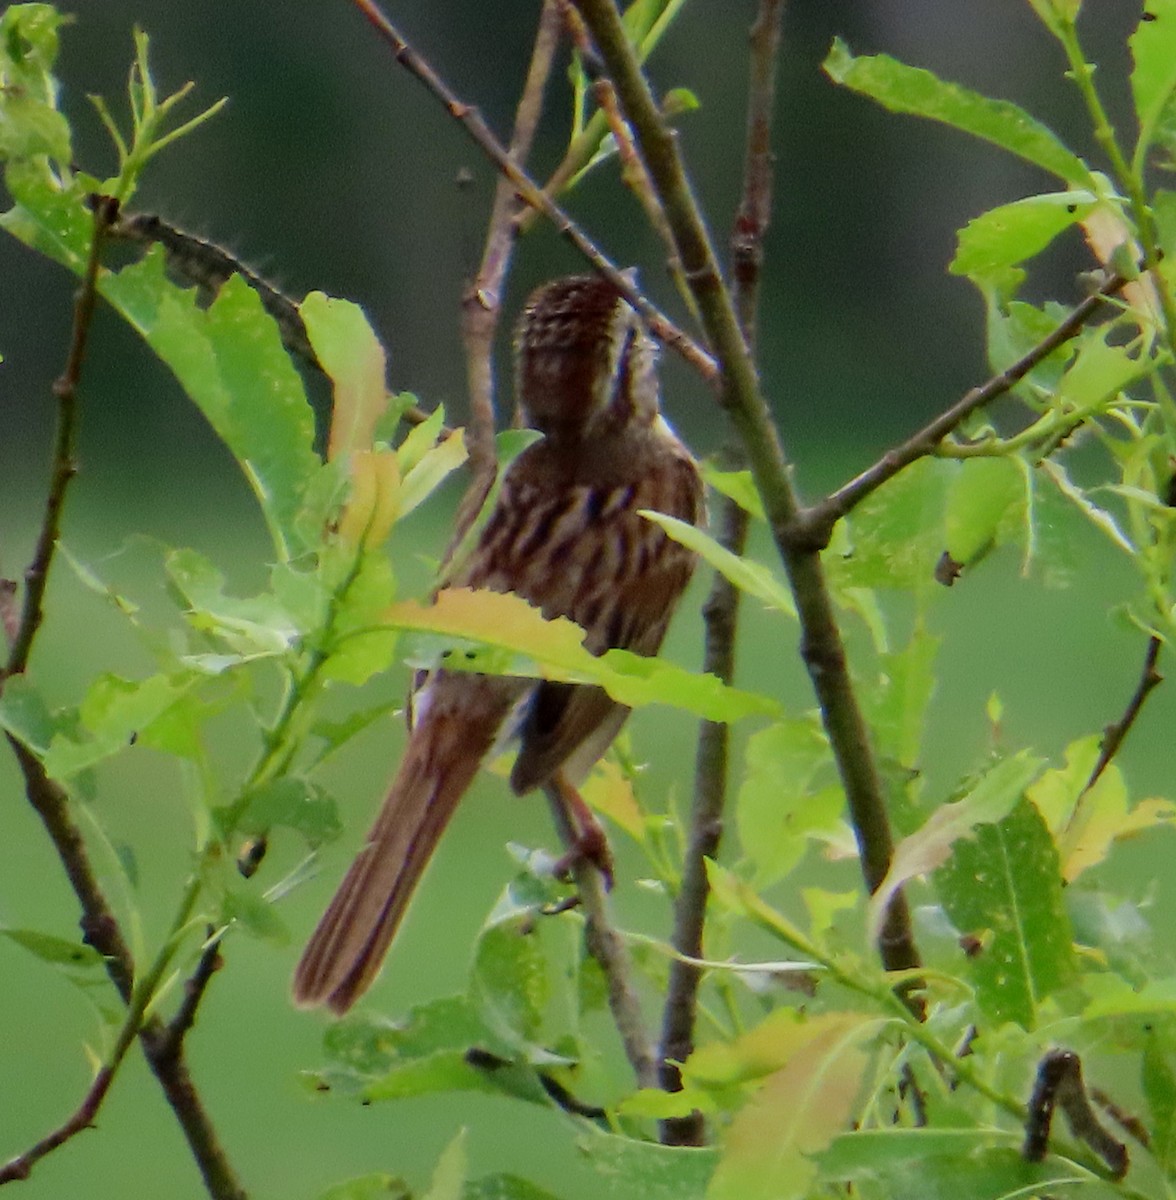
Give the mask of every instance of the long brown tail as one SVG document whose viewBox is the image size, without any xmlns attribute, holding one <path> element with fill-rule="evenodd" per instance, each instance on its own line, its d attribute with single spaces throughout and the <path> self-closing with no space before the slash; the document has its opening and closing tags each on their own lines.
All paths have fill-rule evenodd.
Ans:
<svg viewBox="0 0 1176 1200">
<path fill-rule="evenodd" d="M 470 713 L 434 712 L 414 729 L 395 779 L 364 846 L 355 859 L 305 949 L 293 979 L 293 997 L 300 1006 L 326 1005 L 337 1014 L 345 1013 L 373 981 L 436 845 L 492 742 L 496 721 L 469 721 Z"/>
</svg>

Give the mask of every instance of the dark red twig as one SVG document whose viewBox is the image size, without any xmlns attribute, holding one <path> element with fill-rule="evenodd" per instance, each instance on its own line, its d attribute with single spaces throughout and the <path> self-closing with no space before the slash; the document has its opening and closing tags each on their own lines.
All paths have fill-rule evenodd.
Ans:
<svg viewBox="0 0 1176 1200">
<path fill-rule="evenodd" d="M 462 297 L 462 333 L 466 359 L 470 422 L 467 438 L 471 477 L 457 517 L 454 544 L 459 541 L 480 510 L 496 475 L 495 433 L 496 429 L 493 347 L 500 320 L 502 294 L 517 237 L 516 215 L 524 207 L 508 177 L 499 176 L 479 270 Z M 559 40 L 560 28 L 558 0 L 544 0 L 527 77 L 518 103 L 508 155 L 520 168 L 528 156 L 543 106 L 544 96 Z"/>
<path fill-rule="evenodd" d="M 629 278 L 615 266 L 556 203 L 517 165 L 490 129 L 476 108 L 460 100 L 425 59 L 408 43 L 372 0 L 351 0 L 393 50 L 396 60 L 432 93 L 513 186 L 524 201 L 543 212 L 559 231 L 591 264 L 599 273 L 609 279 L 646 322 L 653 336 L 679 353 L 708 381 L 714 381 L 718 372 L 713 358 L 644 297 Z"/>
</svg>

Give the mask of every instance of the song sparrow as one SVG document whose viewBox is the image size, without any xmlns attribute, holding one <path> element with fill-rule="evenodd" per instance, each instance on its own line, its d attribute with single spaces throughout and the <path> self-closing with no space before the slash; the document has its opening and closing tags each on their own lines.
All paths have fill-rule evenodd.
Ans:
<svg viewBox="0 0 1176 1200">
<path fill-rule="evenodd" d="M 550 617 L 569 616 L 586 631 L 586 647 L 597 655 L 614 646 L 654 654 L 693 568 L 693 555 L 638 513 L 649 508 L 694 523 L 702 513 L 702 487 L 693 459 L 659 414 L 654 344 L 615 286 L 596 277 L 570 277 L 540 288 L 527 303 L 516 337 L 517 390 L 525 419 L 546 436 L 519 456 L 504 476 L 500 495 L 475 548 L 449 585 L 518 593 Z M 323 1004 L 343 1014 L 372 982 L 432 852 L 479 765 L 505 731 L 519 738 L 520 749 L 509 780 L 516 794 L 544 785 L 573 790 L 615 737 L 629 712 L 598 687 L 436 671 L 417 693 L 407 749 L 375 824 L 307 946 L 294 977 L 294 999 L 301 1005 Z"/>
</svg>

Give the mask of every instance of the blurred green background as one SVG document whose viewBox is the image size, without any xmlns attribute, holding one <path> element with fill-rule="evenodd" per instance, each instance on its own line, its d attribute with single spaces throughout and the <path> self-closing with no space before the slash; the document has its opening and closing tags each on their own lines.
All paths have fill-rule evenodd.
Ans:
<svg viewBox="0 0 1176 1200">
<path fill-rule="evenodd" d="M 494 177 L 456 126 L 400 68 L 346 1 L 77 0 L 59 65 L 79 163 L 99 175 L 112 167 L 111 150 L 85 94 L 103 93 L 121 113 L 134 23 L 150 32 L 157 80 L 166 91 L 194 78 L 200 105 L 227 94 L 228 110 L 149 169 L 137 206 L 226 245 L 296 296 L 316 287 L 361 302 L 389 348 L 391 384 L 462 413 L 463 372 L 457 324 L 461 284 L 476 264 Z M 834 485 L 985 376 L 980 302 L 965 283 L 946 275 L 956 228 L 984 208 L 1054 185 L 1026 166 L 937 127 L 889 116 L 831 86 L 818 69 L 834 33 L 858 51 L 885 51 L 986 92 L 1024 102 L 1085 154 L 1091 144 L 1057 53 L 1022 0 L 893 0 L 869 5 L 798 0 L 789 6 L 779 102 L 778 173 L 761 333 L 764 377 L 806 494 Z M 310 1097 L 295 1072 L 320 1062 L 321 1019 L 291 1011 L 286 985 L 299 947 L 355 845 L 395 761 L 400 729 L 391 720 L 366 733 L 332 769 L 329 785 L 345 802 L 349 833 L 325 854 L 322 874 L 282 905 L 293 939 L 284 949 L 235 937 L 189 1044 L 193 1069 L 234 1161 L 256 1197 L 310 1197 L 340 1177 L 383 1168 L 423 1184 L 439 1150 L 466 1124 L 474 1173 L 531 1166 L 540 1181 L 566 1197 L 598 1194 L 561 1121 L 480 1097 L 371 1106 Z M 1074 523 L 1079 586 L 1047 592 L 1018 580 L 1015 555 L 999 553 L 941 600 L 938 624 L 947 638 L 924 770 L 939 789 L 975 764 L 988 738 L 982 704 L 995 688 L 1004 698 L 1006 739 L 1051 753 L 1116 716 L 1134 684 L 1143 647 L 1106 616 L 1132 590 L 1130 575 L 1090 530 Z M 176 386 L 114 315 L 99 313 L 84 381 L 80 474 L 69 498 L 65 538 L 74 554 L 103 568 L 135 531 L 209 553 L 242 590 L 262 581 L 267 546 L 243 479 Z M 22 571 L 39 517 L 52 417 L 51 385 L 64 355 L 74 280 L 9 240 L 0 241 L 0 573 Z M 541 803 L 512 801 L 499 781 L 484 780 L 459 815 L 371 1004 L 389 1013 L 463 986 L 466 948 L 510 868 L 504 842 L 552 843 Z M 0 1156 L 20 1150 L 66 1116 L 86 1086 L 93 1016 L 62 977 L 0 942 Z M 724 244 L 739 190 L 749 0 L 694 0 L 651 64 L 657 87 L 691 86 L 703 107 L 681 121 L 681 138 L 718 242 Z M 203 1193 L 174 1123 L 145 1069 L 133 1058 L 92 1132 L 42 1163 L 21 1192 L 30 1199 L 127 1195 L 197 1197 Z M 388 10 L 460 94 L 505 132 L 529 51 L 535 0 L 491 4 L 393 3 Z M 190 821 L 176 780 L 149 750 L 135 750 L 100 776 L 99 819 L 138 853 L 146 937 L 157 936 L 188 855 Z M 70 702 L 99 670 L 145 670 L 148 664 L 117 617 L 59 566 L 34 664 L 37 681 L 57 702 Z M 6 758 L 0 758 L 0 922 L 73 936 L 77 910 Z M 607 170 L 573 196 L 570 207 L 618 262 L 640 264 L 649 290 L 672 308 L 657 247 Z M 789 630 L 753 612 L 746 628 L 743 682 L 780 690 L 794 708 L 810 703 Z M 1139 795 L 1166 787 L 1175 703 L 1163 689 L 1150 703 L 1122 760 Z M 1123 38 L 1139 6 L 1092 0 L 1085 18 L 1087 39 L 1114 111 L 1126 123 Z M 655 807 L 687 785 L 665 767 L 691 758 L 692 730 L 653 712 L 634 725 L 638 758 L 657 748 L 645 789 Z M 714 449 L 726 435 L 708 394 L 681 367 L 666 362 L 669 413 L 699 453 Z M 508 312 L 535 282 L 580 266 L 556 235 L 539 227 L 520 248 Z M 445 533 L 436 510 L 406 525 L 399 561 L 406 592 L 422 587 Z M 1049 253 L 1039 292 L 1076 300 L 1081 248 L 1069 243 Z M 550 167 L 562 149 L 567 116 L 558 82 L 535 158 Z M 1136 880 L 1158 875 L 1170 846 L 1163 837 L 1122 860 Z M 695 603 L 676 624 L 670 653 L 697 661 Z M 617 905 L 664 927 L 664 914 L 628 889 L 623 859 Z M 278 866 L 297 861 L 297 845 L 275 845 Z M 852 870 L 830 868 L 831 886 L 852 886 Z M 404 679 L 380 684 L 396 696 Z"/>
</svg>

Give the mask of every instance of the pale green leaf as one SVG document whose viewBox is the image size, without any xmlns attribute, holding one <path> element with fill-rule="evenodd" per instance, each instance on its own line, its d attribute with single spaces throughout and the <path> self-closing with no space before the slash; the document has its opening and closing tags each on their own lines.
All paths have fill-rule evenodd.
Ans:
<svg viewBox="0 0 1176 1200">
<path fill-rule="evenodd" d="M 0 928 L 0 934 L 43 961 L 58 966 L 73 968 L 101 968 L 103 957 L 94 949 L 78 940 L 69 940 L 35 930 L 26 929 Z"/>
<path fill-rule="evenodd" d="M 1106 510 L 1091 501 L 1085 491 L 1071 481 L 1063 465 L 1053 458 L 1047 458 L 1038 463 L 1038 470 L 1045 473 L 1057 487 L 1058 491 L 1078 509 L 1093 525 L 1110 538 L 1112 542 L 1131 556 L 1135 556 L 1135 548 L 1127 536 L 1123 533 L 1114 517 Z"/>
<path fill-rule="evenodd" d="M 579 1148 L 600 1180 L 602 1195 L 639 1198 L 643 1200 L 702 1200 L 719 1153 L 712 1147 L 697 1148 L 664 1146 L 655 1142 L 589 1130 L 581 1138 Z"/>
<path fill-rule="evenodd" d="M 1011 102 L 989 99 L 959 85 L 940 80 L 929 71 L 910 67 L 888 56 L 853 56 L 844 43 L 837 39 L 823 65 L 827 74 L 835 81 L 873 99 L 891 111 L 912 114 L 939 121 L 990 142 L 1054 174 L 1080 188 L 1090 183 L 1090 169 L 1045 126 Z"/>
<path fill-rule="evenodd" d="M 985 275 L 1019 263 L 1040 253 L 1063 231 L 1086 216 L 1097 200 L 1091 191 L 1080 189 L 1029 197 L 991 210 L 974 219 L 960 232 L 956 254 L 948 269 L 959 275 Z"/>
<path fill-rule="evenodd" d="M 464 435 L 461 431 L 453 431 L 440 442 L 423 454 L 404 476 L 398 500 L 399 516 L 405 516 L 431 495 L 440 484 L 455 470 L 464 464 L 468 456 Z"/>
<path fill-rule="evenodd" d="M 841 1133 L 817 1159 L 820 1180 L 835 1184 L 849 1184 L 864 1195 L 894 1197 L 913 1195 L 912 1180 L 917 1180 L 917 1200 L 990 1200 L 1044 1194 L 1069 1181 L 1086 1182 L 1090 1178 L 1083 1169 L 1054 1158 L 1043 1164 L 1026 1162 L 1021 1152 L 1022 1133 L 992 1129 L 946 1129 L 933 1127 L 916 1129 L 888 1128 Z"/>
<path fill-rule="evenodd" d="M 948 492 L 945 519 L 946 548 L 957 564 L 966 565 L 981 555 L 997 541 L 999 529 L 1015 506 L 1024 501 L 1024 478 L 1016 462 L 1008 458 L 982 458 L 968 459 L 958 464 Z"/>
<path fill-rule="evenodd" d="M 988 769 L 960 800 L 940 806 L 917 832 L 902 840 L 896 847 L 888 873 L 869 901 L 869 924 L 872 939 L 876 937 L 891 897 L 909 879 L 928 873 L 945 863 L 955 842 L 970 836 L 977 825 L 999 821 L 1009 813 L 1041 770 L 1044 761 L 1023 750 Z"/>
<path fill-rule="evenodd" d="M 1167 141 L 1176 130 L 1176 0 L 1148 0 L 1146 7 L 1147 19 L 1141 20 L 1130 40 L 1133 63 L 1131 86 L 1139 130 L 1134 159 L 1136 169 L 1141 168 L 1149 147 L 1156 141 Z"/>
<path fill-rule="evenodd" d="M 461 1200 L 463 1188 L 468 1170 L 468 1157 L 466 1147 L 466 1134 L 463 1128 L 451 1140 L 442 1152 L 435 1167 L 429 1188 L 422 1196 L 422 1200 Z"/>
<path fill-rule="evenodd" d="M 734 501 L 749 514 L 760 520 L 765 520 L 763 505 L 751 472 L 747 470 L 730 471 L 721 469 L 708 460 L 704 460 L 699 464 L 701 474 L 707 486 Z"/>
<path fill-rule="evenodd" d="M 313 451 L 314 421 L 301 382 L 259 297 L 238 275 L 229 279 L 207 310 L 198 306 L 195 291 L 176 288 L 165 277 L 162 253 L 157 246 L 143 260 L 103 279 L 101 292 L 130 323 L 171 370 L 239 462 L 266 515 L 279 552 L 284 558 L 296 547 L 295 523 L 306 487 L 321 466 Z"/>
<path fill-rule="evenodd" d="M 739 791 L 735 813 L 741 848 L 755 867 L 754 886 L 764 887 L 782 878 L 801 861 L 813 833 L 837 828 L 845 800 L 836 792 L 822 792 L 813 786 L 814 777 L 823 768 L 828 769 L 832 761 L 827 739 L 815 721 L 788 720 L 776 722 L 752 734 L 747 743 L 745 776 Z"/>
<path fill-rule="evenodd" d="M 679 519 L 649 510 L 643 510 L 642 515 L 663 529 L 669 537 L 697 553 L 702 559 L 717 570 L 736 587 L 761 601 L 770 608 L 795 618 L 796 614 L 795 604 L 788 588 L 764 565 L 751 559 L 733 554 L 703 530 Z"/>
<path fill-rule="evenodd" d="M 404 1180 L 386 1173 L 380 1172 L 359 1177 L 336 1184 L 320 1194 L 319 1200 L 412 1200 L 412 1190 Z"/>
</svg>

